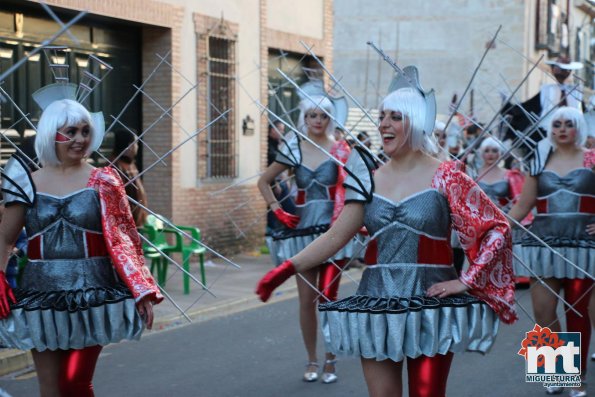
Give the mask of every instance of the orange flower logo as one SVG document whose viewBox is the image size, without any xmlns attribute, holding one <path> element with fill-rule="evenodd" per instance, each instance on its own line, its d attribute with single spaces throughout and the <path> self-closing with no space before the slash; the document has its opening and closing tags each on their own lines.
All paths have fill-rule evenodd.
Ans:
<svg viewBox="0 0 595 397">
<path fill-rule="evenodd" d="M 548 327 L 540 327 L 537 323 L 533 330 L 526 333 L 526 337 L 521 344 L 521 348 L 517 354 L 527 358 L 527 347 L 534 347 L 539 348 L 543 346 L 551 346 L 554 350 L 564 345 L 567 342 L 559 338 L 557 333 L 552 332 Z M 541 354 L 538 358 L 537 366 L 541 367 L 544 365 L 545 359 Z"/>
</svg>

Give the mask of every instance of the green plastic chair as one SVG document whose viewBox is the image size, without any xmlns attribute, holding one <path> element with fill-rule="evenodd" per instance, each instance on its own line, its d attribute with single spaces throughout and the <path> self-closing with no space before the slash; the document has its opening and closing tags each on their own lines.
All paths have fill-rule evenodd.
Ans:
<svg viewBox="0 0 595 397">
<path fill-rule="evenodd" d="M 149 215 L 144 226 L 139 229 L 139 233 L 143 234 L 151 243 L 143 242 L 143 252 L 145 257 L 151 259 L 151 264 L 150 269 L 152 274 L 156 275 L 158 284 L 164 288 L 167 280 L 167 269 L 169 260 L 163 256 L 161 252 L 171 257 L 172 253 L 182 253 L 182 248 L 180 236 L 178 232 L 172 229 L 164 227 L 164 222 L 153 215 Z M 173 234 L 175 237 L 175 244 L 170 244 L 167 239 L 167 234 Z"/>
<path fill-rule="evenodd" d="M 199 256 L 201 279 L 203 286 L 206 286 L 206 276 L 204 264 L 204 256 L 207 250 L 200 244 L 196 241 L 201 241 L 201 233 L 199 229 L 195 227 L 183 226 L 176 225 L 177 228 L 192 236 L 192 239 L 190 239 L 180 234 L 179 233 L 183 261 L 182 266 L 189 273 L 190 258 L 195 254 Z M 183 282 L 184 294 L 189 294 L 190 288 L 190 280 L 188 274 L 184 273 L 183 278 Z"/>
</svg>

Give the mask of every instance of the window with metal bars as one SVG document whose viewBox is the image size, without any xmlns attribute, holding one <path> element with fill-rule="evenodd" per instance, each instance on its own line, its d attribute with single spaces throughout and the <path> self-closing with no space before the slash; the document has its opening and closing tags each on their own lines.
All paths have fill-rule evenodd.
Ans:
<svg viewBox="0 0 595 397">
<path fill-rule="evenodd" d="M 235 106 L 235 41 L 220 36 L 208 35 L 207 40 L 207 76 L 208 108 L 207 112 L 208 122 L 215 119 L 223 112 Z M 207 178 L 233 178 L 237 176 L 236 132 L 233 111 L 213 123 L 208 130 L 206 150 L 207 162 Z"/>
</svg>

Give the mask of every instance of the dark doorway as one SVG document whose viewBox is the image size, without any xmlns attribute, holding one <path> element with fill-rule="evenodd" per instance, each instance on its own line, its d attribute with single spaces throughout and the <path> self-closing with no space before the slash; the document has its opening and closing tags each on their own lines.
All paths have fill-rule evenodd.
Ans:
<svg viewBox="0 0 595 397">
<path fill-rule="evenodd" d="M 141 79 L 141 27 L 112 19 L 87 15 L 71 28 L 70 32 L 78 39 L 78 43 L 74 42 L 68 35 L 64 34 L 51 44 L 68 46 L 70 50 L 65 55 L 65 61 L 69 66 L 69 81 L 78 85 L 81 72 L 86 68 L 87 58 L 91 53 L 115 68 L 86 100 L 85 104 L 91 112 L 102 111 L 108 128 L 134 94 L 133 84 L 140 85 Z M 26 4 L 8 0 L 0 3 L 0 73 L 8 69 L 61 28 L 39 5 Z M 31 94 L 39 88 L 54 82 L 46 57 L 41 52 L 29 58 L 27 62 L 7 77 L 2 86 L 15 103 L 16 107 L 5 97 L 0 106 L 0 125 L 2 129 L 10 129 L 12 134 L 17 133 L 20 138 L 31 133 L 32 127 L 22 117 L 17 108 L 22 110 L 33 124 L 37 123 L 41 110 L 33 101 Z M 122 115 L 119 122 L 137 131 L 141 130 L 142 111 L 140 98 L 136 98 Z M 64 23 L 78 13 L 72 11 L 53 8 L 54 12 Z M 109 156 L 113 140 L 109 133 L 104 140 L 101 151 L 104 155 Z M 120 124 L 115 124 L 114 129 L 122 128 Z M 5 149 L 6 145 L 3 141 L 1 148 Z"/>
</svg>

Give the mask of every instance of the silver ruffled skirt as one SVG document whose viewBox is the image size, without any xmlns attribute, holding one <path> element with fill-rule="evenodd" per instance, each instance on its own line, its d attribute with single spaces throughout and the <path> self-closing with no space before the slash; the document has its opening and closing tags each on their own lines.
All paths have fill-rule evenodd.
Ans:
<svg viewBox="0 0 595 397">
<path fill-rule="evenodd" d="M 535 277 L 581 279 L 595 275 L 595 237 L 587 234 L 586 227 L 595 221 L 595 215 L 575 214 L 563 214 L 538 215 L 529 229 L 539 240 L 529 233 L 525 233 L 520 240 L 514 241 L 513 252 L 522 262 L 515 258 L 514 265 L 515 275 Z M 549 246 L 544 245 L 542 241 Z"/>
<path fill-rule="evenodd" d="M 588 278 L 587 274 L 591 275 L 595 275 L 595 248 L 575 247 L 553 247 L 549 248 L 541 246 L 530 246 L 514 245 L 513 250 L 514 254 L 523 261 L 521 262 L 515 258 L 514 262 L 514 271 L 516 276 L 526 276 L 533 277 L 537 276 L 547 278 L 560 278 L 579 279 Z M 565 259 L 571 262 L 569 264 Z"/>
<path fill-rule="evenodd" d="M 127 339 L 138 340 L 144 328 L 143 320 L 136 309 L 135 302 L 128 288 L 117 278 L 109 258 L 91 258 L 93 259 L 32 261 L 27 264 L 22 279 L 22 285 L 14 290 L 18 302 L 11 306 L 11 312 L 8 318 L 0 320 L 0 342 L 5 346 L 24 350 L 35 349 L 39 351 L 78 349 L 90 346 L 105 345 Z"/>
<path fill-rule="evenodd" d="M 335 302 L 320 304 L 319 309 L 327 349 L 335 354 L 360 356 L 379 361 L 389 359 L 396 362 L 402 361 L 406 357 L 432 356 L 451 352 L 474 351 L 485 353 L 491 348 L 498 330 L 499 322 L 497 315 L 486 303 L 470 295 L 462 294 L 441 299 L 425 297 L 425 291 L 436 282 L 456 279 L 456 271 L 450 266 L 410 264 L 385 264 L 366 267 L 356 295 Z"/>
<path fill-rule="evenodd" d="M 288 230 L 284 233 L 280 235 L 274 235 L 269 246 L 273 262 L 277 265 L 301 252 L 306 247 L 328 230 L 328 225 L 324 226 L 316 227 L 302 230 Z M 334 261 L 343 260 L 348 260 L 352 258 L 360 259 L 364 257 L 366 244 L 366 237 L 358 233 L 330 259 Z"/>
</svg>

